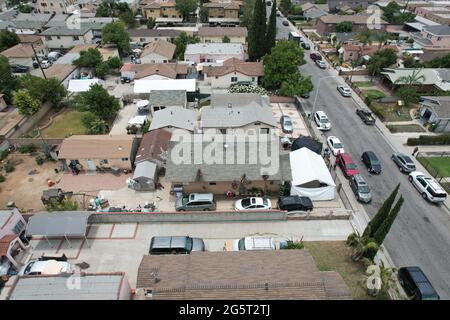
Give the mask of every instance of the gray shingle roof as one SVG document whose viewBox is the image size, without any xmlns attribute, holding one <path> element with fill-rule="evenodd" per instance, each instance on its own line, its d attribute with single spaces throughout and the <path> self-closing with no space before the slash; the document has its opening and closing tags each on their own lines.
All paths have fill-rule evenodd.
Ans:
<svg viewBox="0 0 450 320">
<path fill-rule="evenodd" d="M 423 96 L 424 101 L 423 99 L 422 105 L 426 106 L 432 109 L 435 113 L 440 119 L 450 119 L 450 96 Z"/>
<path fill-rule="evenodd" d="M 192 110 L 187 109 L 180 107 L 169 107 L 155 112 L 149 129 L 150 131 L 161 128 L 170 127 L 184 129 L 191 131 L 195 130 L 194 129 L 194 124 L 196 120 L 196 112 Z"/>
<path fill-rule="evenodd" d="M 134 171 L 133 175 L 133 179 L 138 179 L 136 178 L 144 177 L 154 179 L 156 174 L 157 166 L 154 162 L 148 161 L 142 161 L 137 164 Z"/>
<path fill-rule="evenodd" d="M 428 26 L 424 27 L 424 30 L 435 35 L 442 36 L 442 35 L 446 36 L 450 36 L 450 26 L 446 26 L 438 25 L 436 26 Z"/>
<path fill-rule="evenodd" d="M 199 169 L 202 172 L 201 181 L 209 182 L 238 180 L 245 174 L 248 180 L 252 180 L 259 181 L 263 180 L 263 175 L 269 175 L 268 180 L 281 181 L 289 181 L 292 179 L 290 165 L 289 154 L 279 154 L 279 148 L 275 151 L 274 158 L 274 172 L 268 172 L 270 165 L 265 165 L 261 164 L 261 158 L 259 155 L 258 143 L 246 141 L 232 143 L 227 143 L 227 148 L 225 149 L 223 141 L 205 142 L 185 142 L 182 138 L 181 142 L 171 141 L 169 148 L 169 157 L 166 167 L 166 179 L 176 183 L 193 182 L 197 181 L 197 174 Z M 195 164 L 193 150 L 205 150 L 206 146 L 218 152 L 222 151 L 222 154 L 215 154 L 218 163 L 207 164 L 205 160 L 214 161 L 211 158 L 205 159 L 199 164 Z M 269 158 L 272 156 L 271 147 L 268 141 L 266 145 L 267 152 L 265 152 Z M 180 159 L 174 158 L 183 156 L 187 157 L 189 163 L 181 163 Z M 186 156 L 182 151 L 178 152 L 178 150 L 186 150 Z M 277 159 L 279 166 L 276 166 Z"/>
<path fill-rule="evenodd" d="M 46 30 L 41 33 L 41 35 L 46 36 L 55 36 L 59 35 L 66 36 L 83 35 L 87 33 L 90 29 L 90 28 L 85 26 L 80 28 L 75 28 L 73 29 L 66 26 L 60 26 L 56 27 L 53 27 Z"/>
<path fill-rule="evenodd" d="M 185 106 L 186 100 L 186 90 L 152 90 L 149 95 L 149 103 L 152 107 L 153 105 L 160 106 Z"/>
</svg>

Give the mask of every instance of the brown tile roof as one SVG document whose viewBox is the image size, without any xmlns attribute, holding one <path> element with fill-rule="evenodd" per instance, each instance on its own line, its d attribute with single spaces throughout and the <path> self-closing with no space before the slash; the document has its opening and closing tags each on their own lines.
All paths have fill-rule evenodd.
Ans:
<svg viewBox="0 0 450 320">
<path fill-rule="evenodd" d="M 11 242 L 17 238 L 17 235 L 4 235 L 0 240 L 0 256 L 5 256 L 8 252 L 9 246 Z"/>
<path fill-rule="evenodd" d="M 144 256 L 138 269 L 137 288 L 153 289 L 153 299 L 296 299 L 351 299 L 350 293 L 341 276 L 334 272 L 320 272 L 308 250 L 277 250 L 275 251 L 202 252 L 196 252 L 189 255 L 150 255 Z M 156 275 L 158 281 L 154 281 Z"/>
<path fill-rule="evenodd" d="M 126 64 L 121 68 L 121 72 L 135 71 L 134 79 L 138 79 L 152 75 L 156 74 L 167 77 L 172 79 L 176 79 L 178 75 L 186 75 L 188 72 L 188 65 L 179 63 L 157 63 L 153 64 Z"/>
<path fill-rule="evenodd" d="M 31 46 L 32 45 L 20 43 L 16 45 L 8 49 L 7 49 L 0 53 L 2 55 L 3 55 L 8 58 L 30 58 L 34 56 L 34 52 Z M 36 47 L 35 48 L 36 51 L 42 49 L 44 45 Z"/>
<path fill-rule="evenodd" d="M 245 27 L 201 27 L 198 31 L 198 36 L 202 37 L 203 36 L 218 36 L 222 37 L 226 35 L 227 36 L 236 36 L 247 37 L 247 28 Z"/>
<path fill-rule="evenodd" d="M 144 28 L 146 29 L 129 29 L 128 32 L 131 38 L 132 37 L 169 37 L 174 38 L 178 36 L 183 32 L 179 30 L 169 29 L 150 29 Z"/>
<path fill-rule="evenodd" d="M 159 39 L 158 40 L 147 45 L 144 49 L 141 55 L 141 57 L 143 57 L 149 54 L 154 53 L 158 54 L 169 59 L 172 59 L 174 55 L 176 47 L 177 46 L 169 42 Z"/>
<path fill-rule="evenodd" d="M 63 140 L 59 152 L 58 159 L 65 159 L 73 160 L 80 159 L 113 159 L 130 158 L 133 142 L 133 137 L 129 135 L 119 135 L 115 136 L 107 135 L 74 135 Z"/>
<path fill-rule="evenodd" d="M 205 3 L 204 6 L 208 8 L 223 8 L 229 10 L 239 10 L 241 5 L 240 3 L 234 2 L 208 2 L 210 3 Z"/>
<path fill-rule="evenodd" d="M 175 7 L 175 1 L 153 1 L 146 4 L 144 4 L 143 8 L 147 8 L 151 9 L 154 8 L 159 9 L 157 8 L 171 7 Z"/>
<path fill-rule="evenodd" d="M 56 78 L 61 81 L 65 80 L 76 68 L 77 67 L 71 64 L 53 64 L 53 65 L 46 70 L 45 69 L 45 74 L 47 78 L 51 78 L 52 77 Z"/>
<path fill-rule="evenodd" d="M 138 149 L 135 160 L 135 163 L 140 162 L 146 160 L 150 160 L 154 159 L 161 160 L 160 155 L 163 149 L 167 151 L 168 143 L 172 135 L 169 131 L 162 129 L 157 129 L 147 133 L 143 136 Z"/>
<path fill-rule="evenodd" d="M 239 72 L 246 75 L 251 76 L 263 76 L 264 70 L 262 62 L 245 62 L 235 58 L 232 58 L 224 61 L 223 66 L 207 66 L 203 68 L 203 73 L 209 76 L 222 76 L 228 74 L 232 72 Z"/>
<path fill-rule="evenodd" d="M 326 15 L 320 17 L 319 20 L 325 23 L 332 24 L 336 24 L 345 21 L 349 21 L 356 24 L 366 24 L 370 16 L 364 15 Z M 389 23 L 385 21 L 381 19 L 380 18 L 380 23 L 383 24 L 387 24 Z"/>
<path fill-rule="evenodd" d="M 39 35 L 25 34 L 18 34 L 18 36 L 20 40 L 21 43 L 34 43 L 38 42 L 41 43 L 42 41 L 40 36 Z"/>
</svg>

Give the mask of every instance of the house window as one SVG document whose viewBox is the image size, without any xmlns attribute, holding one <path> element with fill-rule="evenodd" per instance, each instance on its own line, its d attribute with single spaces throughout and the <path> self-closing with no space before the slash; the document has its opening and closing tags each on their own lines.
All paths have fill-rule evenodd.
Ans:
<svg viewBox="0 0 450 320">
<path fill-rule="evenodd" d="M 262 123 L 258 122 L 255 122 L 254 125 L 260 125 Z"/>
<path fill-rule="evenodd" d="M 60 36 L 57 36 L 57 39 L 60 39 Z"/>
<path fill-rule="evenodd" d="M 429 39 L 432 39 L 432 34 L 428 33 L 426 37 Z"/>
<path fill-rule="evenodd" d="M 79 36 L 73 36 L 73 40 L 79 40 Z"/>
<path fill-rule="evenodd" d="M 255 77 L 252 77 L 252 81 L 255 81 Z"/>
<path fill-rule="evenodd" d="M 19 235 L 24 226 L 24 223 L 21 221 L 19 221 L 15 226 L 12 231 L 16 234 L 18 235 L 18 233 Z"/>
<path fill-rule="evenodd" d="M 45 36 L 45 39 L 48 40 L 52 40 L 52 37 L 50 36 Z"/>
<path fill-rule="evenodd" d="M 437 37 L 437 41 L 440 41 L 442 38 L 443 37 Z"/>
<path fill-rule="evenodd" d="M 212 185 L 216 185 L 216 182 L 209 182 L 209 185 L 214 186 Z"/>
<path fill-rule="evenodd" d="M 227 130 L 228 129 L 219 129 L 220 133 L 222 134 L 226 134 Z"/>
<path fill-rule="evenodd" d="M 145 42 L 146 39 L 144 38 L 140 38 L 140 42 Z"/>
<path fill-rule="evenodd" d="M 260 131 L 261 134 L 269 134 L 269 128 L 261 128 Z"/>
<path fill-rule="evenodd" d="M 120 160 L 124 161 L 128 161 L 128 158 L 123 158 Z"/>
<path fill-rule="evenodd" d="M 236 77 L 231 77 L 231 82 L 237 82 L 238 80 L 238 78 Z"/>
</svg>

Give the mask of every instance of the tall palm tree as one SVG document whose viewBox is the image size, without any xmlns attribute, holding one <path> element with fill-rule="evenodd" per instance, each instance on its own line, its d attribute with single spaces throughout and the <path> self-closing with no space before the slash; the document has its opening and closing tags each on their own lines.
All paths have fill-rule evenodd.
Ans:
<svg viewBox="0 0 450 320">
<path fill-rule="evenodd" d="M 372 251 L 377 251 L 379 246 L 374 240 L 366 236 L 361 236 L 357 231 L 349 236 L 347 240 L 347 245 L 353 247 L 353 252 L 351 258 L 354 261 L 360 261 L 367 254 Z"/>
<path fill-rule="evenodd" d="M 368 29 L 359 33 L 354 38 L 363 44 L 363 47 L 368 44 L 371 45 L 372 43 L 373 31 Z"/>
<path fill-rule="evenodd" d="M 382 46 L 386 44 L 387 40 L 391 39 L 390 38 L 390 34 L 385 31 L 380 32 L 374 33 L 375 38 L 379 44 L 378 50 L 380 50 Z"/>
<path fill-rule="evenodd" d="M 421 74 L 422 69 L 417 69 L 413 71 L 413 73 L 407 76 L 403 76 L 399 78 L 395 81 L 395 84 L 400 84 L 409 85 L 407 86 L 415 85 L 423 83 L 426 79 L 425 75 Z"/>
</svg>

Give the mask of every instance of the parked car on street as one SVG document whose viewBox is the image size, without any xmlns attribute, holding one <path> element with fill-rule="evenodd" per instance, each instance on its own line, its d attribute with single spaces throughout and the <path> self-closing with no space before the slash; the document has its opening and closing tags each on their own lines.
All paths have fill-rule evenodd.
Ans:
<svg viewBox="0 0 450 320">
<path fill-rule="evenodd" d="M 371 202 L 372 198 L 371 194 L 370 189 L 363 177 L 359 174 L 350 177 L 349 182 L 350 186 L 356 197 L 358 201 L 365 203 L 367 203 Z"/>
<path fill-rule="evenodd" d="M 278 200 L 277 205 L 278 209 L 288 211 L 312 211 L 313 209 L 313 204 L 310 198 L 308 197 L 304 197 L 296 195 L 294 196 L 283 196 L 278 198 Z"/>
<path fill-rule="evenodd" d="M 408 173 L 412 172 L 416 170 L 416 167 L 412 159 L 407 155 L 400 153 L 394 153 L 391 157 L 391 158 L 398 167 L 400 171 L 401 172 Z"/>
<path fill-rule="evenodd" d="M 212 193 L 192 193 L 185 197 L 186 196 L 181 197 L 176 200 L 175 207 L 176 211 L 206 211 L 215 210 L 216 204 Z"/>
<path fill-rule="evenodd" d="M 315 60 L 315 64 L 320 68 L 322 69 L 326 69 L 327 67 L 326 63 L 322 60 Z"/>
<path fill-rule="evenodd" d="M 71 270 L 71 265 L 66 261 L 48 260 L 42 261 L 34 260 L 29 262 L 20 268 L 18 274 L 20 276 L 50 275 L 57 275 L 63 273 L 69 273 Z"/>
<path fill-rule="evenodd" d="M 327 143 L 330 148 L 330 149 L 335 156 L 340 153 L 345 153 L 344 147 L 343 146 L 340 140 L 335 136 L 329 136 L 327 139 Z"/>
<path fill-rule="evenodd" d="M 241 199 L 236 201 L 235 204 L 235 210 L 268 210 L 272 209 L 271 203 L 270 199 L 266 198 L 258 197 L 249 197 L 247 198 Z"/>
<path fill-rule="evenodd" d="M 331 124 L 325 112 L 321 111 L 318 111 L 314 113 L 314 120 L 319 130 L 325 131 L 331 129 Z"/>
<path fill-rule="evenodd" d="M 440 300 L 440 297 L 424 273 L 419 267 L 415 266 L 409 267 L 403 267 L 399 268 L 398 273 L 398 279 L 400 283 L 408 297 L 414 300 Z"/>
<path fill-rule="evenodd" d="M 338 166 L 343 170 L 344 176 L 348 178 L 352 176 L 360 173 L 356 165 L 348 153 L 343 153 L 345 154 L 338 154 L 336 158 L 336 162 Z"/>
<path fill-rule="evenodd" d="M 360 108 L 359 107 L 356 111 L 357 115 L 361 118 L 364 123 L 368 125 L 372 125 L 375 124 L 375 119 L 373 116 L 371 111 L 366 109 Z"/>
<path fill-rule="evenodd" d="M 351 89 L 348 87 L 342 85 L 338 85 L 337 88 L 338 92 L 339 91 L 342 96 L 347 97 L 351 97 L 352 93 L 351 94 Z"/>
<path fill-rule="evenodd" d="M 433 203 L 442 204 L 446 200 L 447 194 L 437 182 L 432 178 L 427 176 L 419 171 L 414 171 L 409 174 L 408 179 L 416 188 L 421 194 L 424 199 L 428 200 Z"/>
<path fill-rule="evenodd" d="M 361 160 L 366 166 L 369 172 L 369 173 L 380 174 L 382 170 L 382 168 L 379 160 L 375 153 L 372 151 L 365 151 L 361 156 Z"/>
<path fill-rule="evenodd" d="M 27 66 L 22 65 L 18 64 L 10 64 L 12 73 L 24 73 L 28 72 L 30 68 Z"/>
<path fill-rule="evenodd" d="M 310 48 L 311 48 L 309 43 L 303 42 L 302 41 L 301 46 L 302 48 L 306 50 L 310 50 Z"/>
<path fill-rule="evenodd" d="M 225 242 L 225 251 L 243 251 L 264 250 L 276 250 L 276 246 L 273 238 L 267 237 L 254 237 L 248 236 L 250 237 L 245 237 L 240 239 L 228 241 Z"/>
<path fill-rule="evenodd" d="M 310 58 L 314 61 L 318 60 L 322 60 L 322 56 L 318 53 L 315 52 L 311 53 L 310 54 Z"/>
<path fill-rule="evenodd" d="M 41 61 L 41 67 L 44 69 L 50 68 L 49 67 L 53 64 L 48 60 L 45 60 Z"/>
<path fill-rule="evenodd" d="M 293 126 L 292 121 L 290 117 L 286 115 L 282 115 L 280 119 L 281 126 L 283 133 L 293 133 Z"/>
<path fill-rule="evenodd" d="M 188 236 L 156 236 L 152 238 L 150 244 L 149 254 L 153 255 L 166 254 L 189 254 L 194 251 L 198 251 L 200 252 L 205 251 L 205 247 L 204 242 L 201 238 L 192 238 Z"/>
</svg>

